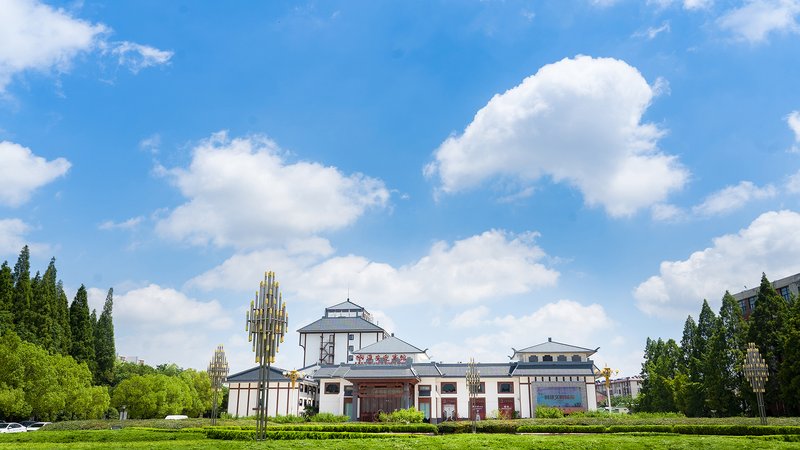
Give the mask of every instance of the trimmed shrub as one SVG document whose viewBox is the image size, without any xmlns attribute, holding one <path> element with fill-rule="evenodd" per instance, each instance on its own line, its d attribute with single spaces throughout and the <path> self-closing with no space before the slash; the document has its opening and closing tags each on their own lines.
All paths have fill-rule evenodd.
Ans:
<svg viewBox="0 0 800 450">
<path fill-rule="evenodd" d="M 397 410 L 389 414 L 381 412 L 378 415 L 378 421 L 382 422 L 401 423 L 409 424 L 412 423 L 422 423 L 424 419 L 424 414 L 422 411 L 418 411 L 415 407 L 410 407 L 412 408 Z"/>
<path fill-rule="evenodd" d="M 325 422 L 332 423 L 345 422 L 349 421 L 349 417 L 344 415 L 337 415 L 330 413 L 319 413 L 310 417 L 310 422 Z"/>
<path fill-rule="evenodd" d="M 312 431 L 299 431 L 280 430 L 276 431 L 266 431 L 266 439 L 275 440 L 325 439 L 356 439 L 397 437 L 403 435 L 391 434 L 350 432 Z M 256 431 L 208 429 L 206 435 L 209 439 L 232 440 L 255 440 Z"/>
<path fill-rule="evenodd" d="M 545 406 L 537 406 L 535 412 L 536 418 L 547 418 L 551 419 L 556 418 L 563 418 L 565 413 L 558 408 L 549 407 Z"/>
</svg>

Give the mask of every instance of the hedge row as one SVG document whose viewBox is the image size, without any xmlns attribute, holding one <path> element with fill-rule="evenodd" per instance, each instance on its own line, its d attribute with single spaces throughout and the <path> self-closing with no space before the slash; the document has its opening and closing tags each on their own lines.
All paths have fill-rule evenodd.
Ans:
<svg viewBox="0 0 800 450">
<path fill-rule="evenodd" d="M 800 435 L 800 426 L 770 426 L 748 425 L 680 425 L 615 425 L 609 426 L 595 425 L 524 425 L 517 427 L 516 433 L 620 433 L 631 432 L 668 433 L 702 435 L 756 436 L 773 435 Z"/>
<path fill-rule="evenodd" d="M 526 425 L 505 422 L 485 421 L 476 423 L 476 432 L 481 433 L 627 433 L 633 432 L 646 433 L 666 433 L 708 435 L 762 436 L 767 435 L 800 435 L 800 426 L 779 426 L 704 424 L 628 424 L 610 425 L 598 424 L 590 425 L 556 424 L 555 423 Z M 472 423 L 464 421 L 458 422 L 444 422 L 437 427 L 440 434 L 463 433 L 470 433 Z"/>
<path fill-rule="evenodd" d="M 268 431 L 308 431 L 331 432 L 358 432 L 381 433 L 427 433 L 438 434 L 438 429 L 436 425 L 423 423 L 415 424 L 379 423 L 361 423 L 356 422 L 352 423 L 327 424 L 325 425 L 317 424 L 292 424 L 272 425 L 268 426 Z M 249 431 L 255 431 L 255 427 L 241 426 L 227 426 L 223 427 L 207 427 L 204 429 L 219 429 Z"/>
<path fill-rule="evenodd" d="M 345 432 L 300 431 L 281 430 L 277 431 L 266 431 L 266 438 L 270 440 L 289 440 L 312 439 L 318 440 L 325 439 L 354 439 L 377 438 L 385 438 L 403 436 L 403 435 L 383 433 Z M 256 435 L 255 431 L 242 430 L 220 429 L 215 429 L 206 430 L 206 435 L 208 439 L 229 440 L 255 440 Z M 404 435 L 410 438 L 412 435 Z"/>
</svg>

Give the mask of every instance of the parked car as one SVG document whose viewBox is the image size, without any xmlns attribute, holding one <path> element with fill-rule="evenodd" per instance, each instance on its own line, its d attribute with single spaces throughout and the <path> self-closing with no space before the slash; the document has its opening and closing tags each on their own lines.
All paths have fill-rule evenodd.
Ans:
<svg viewBox="0 0 800 450">
<path fill-rule="evenodd" d="M 188 419 L 188 416 L 186 415 L 169 415 L 165 417 L 165 420 L 179 420 Z"/>
<path fill-rule="evenodd" d="M 0 433 L 7 433 L 26 432 L 27 428 L 18 423 L 10 422 L 12 423 L 0 423 Z"/>
<path fill-rule="evenodd" d="M 27 428 L 28 426 L 33 424 L 37 422 L 38 421 L 32 420 L 27 420 L 29 421 L 24 421 L 16 422 Z"/>
<path fill-rule="evenodd" d="M 51 423 L 52 422 L 35 422 L 25 427 L 29 431 L 35 431 Z"/>
</svg>

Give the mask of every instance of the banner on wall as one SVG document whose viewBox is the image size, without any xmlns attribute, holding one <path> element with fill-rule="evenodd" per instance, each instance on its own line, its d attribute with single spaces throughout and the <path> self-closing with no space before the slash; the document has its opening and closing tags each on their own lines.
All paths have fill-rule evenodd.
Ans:
<svg viewBox="0 0 800 450">
<path fill-rule="evenodd" d="M 537 405 L 561 408 L 583 408 L 581 388 L 572 386 L 574 387 L 539 387 L 537 390 Z"/>
</svg>

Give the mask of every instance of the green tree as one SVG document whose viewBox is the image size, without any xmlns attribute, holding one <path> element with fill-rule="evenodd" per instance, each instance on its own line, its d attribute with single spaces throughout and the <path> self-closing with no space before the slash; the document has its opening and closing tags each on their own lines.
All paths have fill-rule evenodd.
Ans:
<svg viewBox="0 0 800 450">
<path fill-rule="evenodd" d="M 72 338 L 72 348 L 70 354 L 77 362 L 85 362 L 93 372 L 95 365 L 94 342 L 94 336 L 91 317 L 89 312 L 87 292 L 85 287 L 81 285 L 77 292 L 69 310 L 71 334 Z"/>
<path fill-rule="evenodd" d="M 54 351 L 54 325 L 52 307 L 56 293 L 56 288 L 54 259 L 51 259 L 50 264 L 43 277 L 37 272 L 32 281 L 31 311 L 32 329 L 34 336 L 34 342 L 49 351 Z"/>
<path fill-rule="evenodd" d="M 110 385 L 114 382 L 114 371 L 116 356 L 114 337 L 114 330 L 112 313 L 113 305 L 113 288 L 109 288 L 102 312 L 98 319 L 96 328 L 94 328 L 96 369 L 95 379 L 99 384 Z"/>
<path fill-rule="evenodd" d="M 699 328 L 690 314 L 685 321 L 680 350 L 680 358 L 678 368 L 678 372 L 673 379 L 673 387 L 676 409 L 689 416 L 697 416 L 702 415 L 703 392 L 701 380 L 702 376 L 702 348 L 704 343 L 700 336 Z"/>
<path fill-rule="evenodd" d="M 55 312 L 55 325 L 58 329 L 59 341 L 57 345 L 58 352 L 64 355 L 70 355 L 72 348 L 72 337 L 69 310 L 69 302 L 63 284 L 60 280 L 57 283 L 57 296 Z"/>
<path fill-rule="evenodd" d="M 190 400 L 185 409 L 185 414 L 191 417 L 202 417 L 206 412 L 211 410 L 212 404 L 212 395 L 211 380 L 206 372 L 199 372 L 192 369 L 187 369 L 180 373 L 179 377 L 189 388 Z"/>
<path fill-rule="evenodd" d="M 768 366 L 768 378 L 765 395 L 765 403 L 772 415 L 782 415 L 785 411 L 781 396 L 781 389 L 778 375 L 784 358 L 783 350 L 788 316 L 788 308 L 787 303 L 775 290 L 764 273 L 762 279 L 757 298 L 755 308 L 751 314 L 748 335 L 748 340 L 755 343 Z"/>
<path fill-rule="evenodd" d="M 21 251 L 13 272 L 14 289 L 13 300 L 13 308 L 15 331 L 23 340 L 34 341 L 34 334 L 31 322 L 31 305 L 32 289 L 30 275 L 30 256 L 27 244 Z"/>
<path fill-rule="evenodd" d="M 648 338 L 646 343 L 642 373 L 643 380 L 639 405 L 640 410 L 648 412 L 672 412 L 677 410 L 674 380 L 679 373 L 681 350 L 675 341 L 671 339 L 665 342 L 661 339 L 655 340 Z"/>
<path fill-rule="evenodd" d="M 789 313 L 788 324 L 784 344 L 784 361 L 780 368 L 779 377 L 781 385 L 783 401 L 788 408 L 787 413 L 791 415 L 795 416 L 800 414 L 800 301 L 793 299 Z"/>
<path fill-rule="evenodd" d="M 0 333 L 14 329 L 13 302 L 14 288 L 13 275 L 11 269 L 5 260 L 0 267 Z"/>
<path fill-rule="evenodd" d="M 138 364 L 130 362 L 115 361 L 113 382 L 111 383 L 112 387 L 116 387 L 123 381 L 138 375 L 138 376 L 151 375 L 156 373 L 156 370 L 151 366 L 144 364 Z"/>
<path fill-rule="evenodd" d="M 157 373 L 156 374 L 140 376 L 136 375 L 121 382 L 114 390 L 111 405 L 118 409 L 125 406 L 131 419 L 157 418 L 172 414 L 179 414 L 188 411 L 192 404 L 190 388 L 179 376 L 172 377 Z"/>
<path fill-rule="evenodd" d="M 739 415 L 744 411 L 744 399 L 743 392 L 747 392 L 747 382 L 743 374 L 743 366 L 747 343 L 747 324 L 743 317 L 742 311 L 737 301 L 727 290 L 723 297 L 716 328 L 708 344 L 705 359 L 705 373 L 706 403 L 708 409 L 716 411 L 716 415 L 725 416 Z"/>
</svg>

